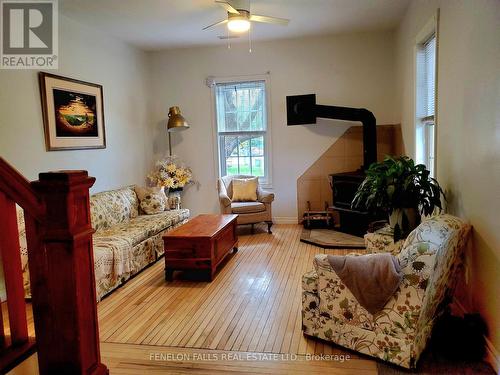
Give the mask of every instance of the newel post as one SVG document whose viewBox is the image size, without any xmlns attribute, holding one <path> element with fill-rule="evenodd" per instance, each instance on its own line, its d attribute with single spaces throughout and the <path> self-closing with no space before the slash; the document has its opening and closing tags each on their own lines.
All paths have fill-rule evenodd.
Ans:
<svg viewBox="0 0 500 375">
<path fill-rule="evenodd" d="M 89 189 L 95 182 L 95 178 L 89 177 L 86 171 L 63 171 L 39 174 L 39 181 L 31 183 L 46 207 L 46 216 L 42 223 L 38 224 L 31 218 L 27 218 L 27 240 L 36 250 L 29 253 L 29 262 L 32 292 L 32 302 L 34 314 L 40 374 L 89 374 L 96 375 L 107 374 L 108 370 L 100 359 L 99 336 L 96 301 L 92 237 L 93 231 L 90 220 Z"/>
</svg>

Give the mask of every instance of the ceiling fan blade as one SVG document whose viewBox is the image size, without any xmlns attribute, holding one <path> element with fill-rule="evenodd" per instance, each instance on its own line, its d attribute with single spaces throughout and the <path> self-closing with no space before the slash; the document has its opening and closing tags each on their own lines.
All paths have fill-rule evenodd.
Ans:
<svg viewBox="0 0 500 375">
<path fill-rule="evenodd" d="M 239 38 L 241 37 L 236 35 L 233 35 L 229 36 L 218 36 L 218 38 L 222 40 L 233 39 Z"/>
<path fill-rule="evenodd" d="M 215 2 L 224 8 L 227 12 L 235 14 L 240 14 L 240 12 L 232 6 L 229 2 L 221 0 L 215 0 Z"/>
<path fill-rule="evenodd" d="M 210 25 L 207 26 L 202 29 L 203 30 L 209 29 L 209 28 L 224 24 L 228 22 L 227 18 L 226 20 L 219 21 Z"/>
<path fill-rule="evenodd" d="M 286 26 L 289 22 L 291 20 L 282 18 L 266 16 L 252 14 L 250 17 L 250 21 L 260 22 L 265 23 L 277 24 Z"/>
</svg>

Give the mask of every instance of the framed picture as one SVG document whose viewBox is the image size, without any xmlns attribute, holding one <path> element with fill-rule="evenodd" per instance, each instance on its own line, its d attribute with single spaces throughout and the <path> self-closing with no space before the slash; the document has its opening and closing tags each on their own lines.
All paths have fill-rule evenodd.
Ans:
<svg viewBox="0 0 500 375">
<path fill-rule="evenodd" d="M 46 146 L 48 151 L 61 150 L 95 149 L 106 148 L 103 101 L 103 90 L 101 85 L 86 82 L 46 73 L 40 71 L 39 75 Z"/>
</svg>

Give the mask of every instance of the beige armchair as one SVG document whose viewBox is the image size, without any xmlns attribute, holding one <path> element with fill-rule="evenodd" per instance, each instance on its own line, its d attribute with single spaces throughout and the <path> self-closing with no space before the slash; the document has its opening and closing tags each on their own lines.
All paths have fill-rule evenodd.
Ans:
<svg viewBox="0 0 500 375">
<path fill-rule="evenodd" d="M 274 193 L 264 191 L 259 185 L 257 191 L 257 202 L 233 202 L 232 199 L 233 194 L 232 185 L 232 181 L 236 178 L 240 179 L 253 177 L 254 176 L 238 175 L 226 176 L 219 179 L 218 184 L 219 197 L 221 213 L 226 214 L 239 214 L 237 221 L 238 225 L 247 224 L 251 224 L 253 233 L 253 225 L 256 223 L 263 222 L 267 223 L 268 229 L 268 233 L 271 233 L 272 219 L 272 215 L 271 206 L 274 199 Z"/>
</svg>

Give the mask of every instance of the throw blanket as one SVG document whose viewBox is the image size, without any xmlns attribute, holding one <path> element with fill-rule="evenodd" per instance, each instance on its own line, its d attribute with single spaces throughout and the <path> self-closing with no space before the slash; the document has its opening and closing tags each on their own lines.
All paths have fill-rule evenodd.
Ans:
<svg viewBox="0 0 500 375">
<path fill-rule="evenodd" d="M 333 269 L 342 281 L 362 306 L 373 315 L 380 311 L 397 289 L 403 277 L 398 259 L 389 253 L 380 253 L 360 256 L 340 256 L 328 255 L 327 258 Z"/>
</svg>

